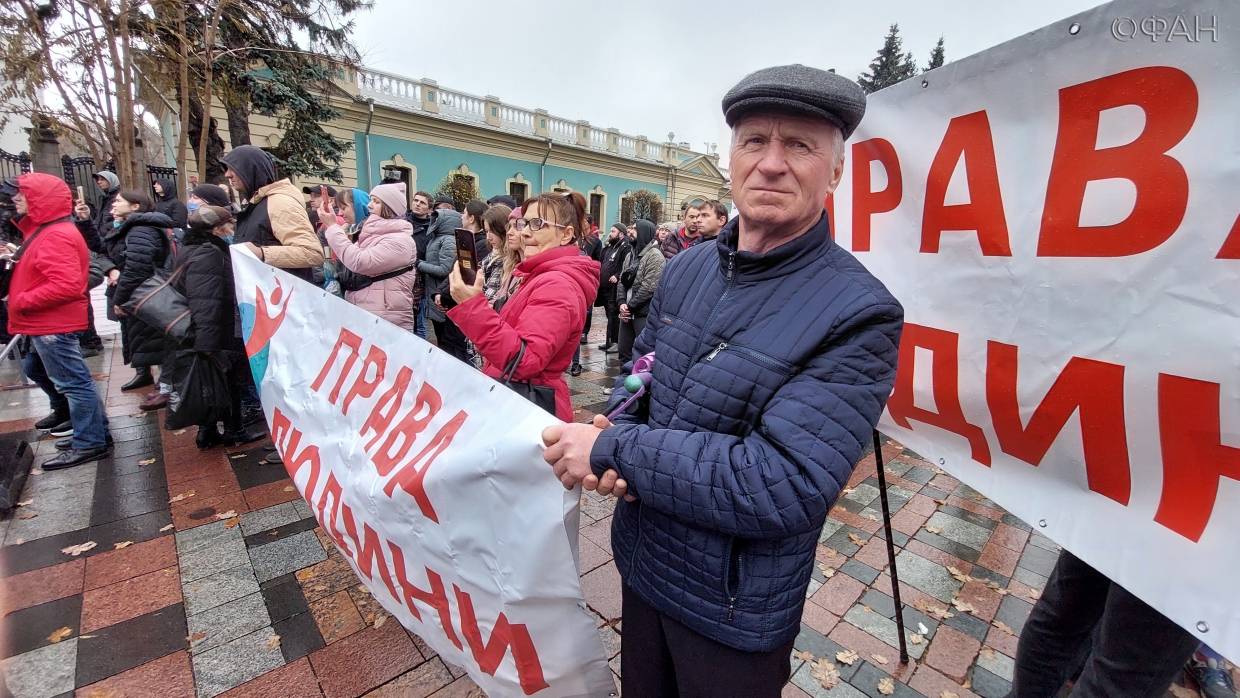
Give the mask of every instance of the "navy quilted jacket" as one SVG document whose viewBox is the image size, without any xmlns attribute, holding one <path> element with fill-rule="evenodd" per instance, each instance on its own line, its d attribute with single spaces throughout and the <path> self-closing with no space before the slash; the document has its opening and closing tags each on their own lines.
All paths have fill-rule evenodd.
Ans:
<svg viewBox="0 0 1240 698">
<path fill-rule="evenodd" d="M 595 472 L 616 468 L 639 501 L 617 504 L 612 533 L 614 553 L 624 584 L 658 610 L 709 638 L 742 651 L 769 651 L 792 639 L 798 630 L 820 528 L 869 440 L 893 383 L 903 308 L 861 264 L 831 240 L 825 215 L 810 232 L 766 254 L 736 252 L 737 219 L 726 225 L 715 244 L 694 246 L 669 261 L 652 304 L 647 325 L 635 344 L 635 355 L 657 352 L 649 404 L 640 414 L 627 414 L 601 433 L 590 458 Z M 612 398 L 616 403 L 626 396 L 619 380 Z"/>
</svg>

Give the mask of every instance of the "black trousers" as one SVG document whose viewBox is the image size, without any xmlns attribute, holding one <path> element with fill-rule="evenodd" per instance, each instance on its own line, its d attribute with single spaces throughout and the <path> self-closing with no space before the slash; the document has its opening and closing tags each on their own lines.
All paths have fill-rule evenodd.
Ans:
<svg viewBox="0 0 1240 698">
<path fill-rule="evenodd" d="M 790 655 L 793 648 L 793 639 L 775 650 L 759 653 L 743 652 L 711 640 L 660 613 L 624 585 L 622 593 L 623 630 L 622 637 L 622 694 L 644 698 L 685 697 L 712 697 L 777 698 L 791 676 Z"/>
<path fill-rule="evenodd" d="M 467 339 L 461 330 L 449 320 L 440 321 L 432 320 L 439 348 L 447 352 L 465 363 L 471 363 L 468 350 Z"/>
<path fill-rule="evenodd" d="M 607 344 L 614 344 L 618 342 L 620 322 L 619 317 L 619 305 L 612 293 L 612 298 L 604 302 L 604 308 L 607 322 L 605 340 Z"/>
<path fill-rule="evenodd" d="M 620 321 L 618 336 L 618 346 L 619 352 L 618 357 L 623 365 L 634 359 L 633 352 L 633 345 L 637 336 L 641 334 L 647 319 L 645 315 L 628 321 Z"/>
<path fill-rule="evenodd" d="M 1155 698 L 1163 695 L 1201 641 L 1067 551 L 1062 552 L 1042 595 L 1025 624 L 1018 644 L 1011 698 L 1048 698 L 1056 696 L 1084 655 L 1084 666 L 1072 689 L 1072 698 Z"/>
</svg>

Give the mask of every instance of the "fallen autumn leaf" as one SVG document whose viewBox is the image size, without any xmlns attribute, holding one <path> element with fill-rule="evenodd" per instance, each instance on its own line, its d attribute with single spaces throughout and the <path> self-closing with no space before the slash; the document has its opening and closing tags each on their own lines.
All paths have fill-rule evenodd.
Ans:
<svg viewBox="0 0 1240 698">
<path fill-rule="evenodd" d="M 165 532 L 173 529 L 175 525 L 171 523 L 159 529 L 160 532 Z"/>
<path fill-rule="evenodd" d="M 921 645 L 924 641 L 924 636 L 920 634 L 916 633 L 911 633 L 908 637 L 909 643 L 915 645 Z"/>
<path fill-rule="evenodd" d="M 146 459 L 138 460 L 138 465 L 143 466 L 151 465 L 156 462 L 156 458 L 150 458 Z"/>
<path fill-rule="evenodd" d="M 232 518 L 238 516 L 235 510 L 230 510 L 220 513 L 215 514 L 214 518 L 218 520 L 222 520 Z"/>
<path fill-rule="evenodd" d="M 54 644 L 62 641 L 69 637 L 72 633 L 72 629 L 66 626 L 58 629 L 53 632 L 47 637 L 48 641 Z"/>
<path fill-rule="evenodd" d="M 884 665 L 888 663 L 888 659 L 885 656 L 877 654 L 872 654 L 871 657 L 874 661 L 881 665 Z"/>
<path fill-rule="evenodd" d="M 895 689 L 893 680 L 889 677 L 886 677 L 878 682 L 877 687 L 878 692 L 883 695 L 891 695 L 894 693 Z"/>
<path fill-rule="evenodd" d="M 811 664 L 811 676 L 824 688 L 829 690 L 838 685 L 840 679 L 838 671 L 833 662 L 826 658 L 820 658 Z"/>
<path fill-rule="evenodd" d="M 122 549 L 130 546 L 134 544 L 133 541 L 123 541 L 114 544 L 114 549 Z"/>
<path fill-rule="evenodd" d="M 268 649 L 274 649 L 280 646 L 281 642 L 281 635 L 273 635 L 267 640 L 266 645 Z"/>
<path fill-rule="evenodd" d="M 22 507 L 27 506 L 33 502 L 33 498 L 29 499 L 23 500 L 16 503 L 16 507 Z"/>
<path fill-rule="evenodd" d="M 942 529 L 934 526 L 927 525 L 923 528 L 929 532 L 934 534 L 938 534 L 942 532 Z"/>
<path fill-rule="evenodd" d="M 236 527 L 239 523 L 239 517 L 235 517 L 230 519 L 226 522 L 224 527 L 227 529 L 231 529 Z"/>
<path fill-rule="evenodd" d="M 73 556 L 77 556 L 96 547 L 97 543 L 93 541 L 89 541 L 78 545 L 71 546 L 61 549 L 61 552 L 67 555 Z"/>
<path fill-rule="evenodd" d="M 836 653 L 836 660 L 851 666 L 853 664 L 859 659 L 858 653 L 852 650 L 842 650 Z"/>
<path fill-rule="evenodd" d="M 802 650 L 802 651 L 797 652 L 795 656 L 800 659 L 807 662 L 812 662 L 816 659 L 813 654 L 807 651 Z"/>
<path fill-rule="evenodd" d="M 187 492 L 177 494 L 169 500 L 169 503 L 174 503 L 179 502 L 196 495 L 195 491 L 192 490 Z"/>
</svg>

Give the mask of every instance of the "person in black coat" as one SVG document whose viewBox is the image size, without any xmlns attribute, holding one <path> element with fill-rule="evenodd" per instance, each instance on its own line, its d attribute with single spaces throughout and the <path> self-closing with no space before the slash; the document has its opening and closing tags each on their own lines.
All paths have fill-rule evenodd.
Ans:
<svg viewBox="0 0 1240 698">
<path fill-rule="evenodd" d="M 136 370 L 135 376 L 121 388 L 127 391 L 151 385 L 155 382 L 149 367 L 162 363 L 166 348 L 163 332 L 126 315 L 123 307 L 142 283 L 167 266 L 172 249 L 170 235 L 172 220 L 163 213 L 155 212 L 152 200 L 144 192 L 122 191 L 116 198 L 112 208 L 114 227 L 105 239 L 106 254 L 117 267 L 108 273 L 107 298 L 113 314 L 121 321 L 123 359 Z"/>
<path fill-rule="evenodd" d="M 418 191 L 412 196 L 410 209 L 406 215 L 406 219 L 410 221 L 413 227 L 413 236 L 417 250 L 417 260 L 425 260 L 431 236 L 429 230 L 431 215 L 432 197 L 428 192 Z M 426 320 L 427 294 L 423 293 L 416 311 L 414 332 L 423 339 L 427 338 Z"/>
<path fill-rule="evenodd" d="M 186 204 L 178 198 L 175 183 L 170 179 L 159 179 L 154 182 L 153 187 L 156 195 L 155 210 L 168 216 L 172 220 L 173 228 L 186 229 L 188 212 Z"/>
<path fill-rule="evenodd" d="M 241 398 L 247 367 L 237 316 L 234 281 L 228 246 L 224 239 L 232 235 L 234 219 L 226 207 L 202 206 L 189 217 L 182 249 L 176 259 L 172 286 L 185 297 L 191 316 L 190 339 L 177 352 L 178 374 L 188 370 L 194 359 L 204 357 L 218 366 L 227 374 L 230 387 L 228 403 L 219 405 L 220 414 L 225 415 L 223 434 L 214 421 L 200 424 L 196 440 L 198 448 L 205 449 L 224 444 L 231 445 L 259 440 L 266 433 L 260 429 L 242 429 Z"/>
<path fill-rule="evenodd" d="M 604 307 L 607 323 L 605 341 L 597 347 L 607 353 L 617 353 L 620 322 L 619 317 L 619 304 L 616 294 L 616 287 L 632 249 L 627 239 L 629 229 L 622 223 L 618 222 L 613 225 L 602 253 L 600 285 L 596 304 Z"/>
</svg>

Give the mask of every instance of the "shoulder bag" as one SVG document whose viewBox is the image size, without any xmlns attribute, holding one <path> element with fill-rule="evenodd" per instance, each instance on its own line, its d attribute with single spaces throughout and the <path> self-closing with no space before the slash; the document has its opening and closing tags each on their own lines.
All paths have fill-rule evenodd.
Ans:
<svg viewBox="0 0 1240 698">
<path fill-rule="evenodd" d="M 519 351 L 509 362 L 501 379 L 501 383 L 508 387 L 519 395 L 551 414 L 556 415 L 556 405 L 555 392 L 552 387 L 544 385 L 537 385 L 527 381 L 516 381 L 511 380 L 526 350 L 526 341 L 521 339 Z"/>
</svg>

